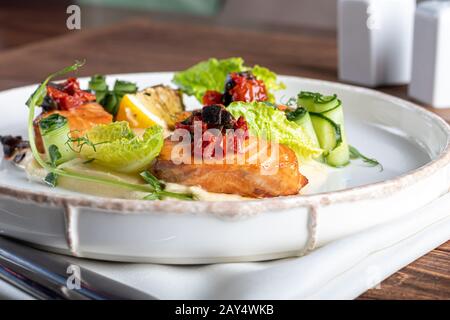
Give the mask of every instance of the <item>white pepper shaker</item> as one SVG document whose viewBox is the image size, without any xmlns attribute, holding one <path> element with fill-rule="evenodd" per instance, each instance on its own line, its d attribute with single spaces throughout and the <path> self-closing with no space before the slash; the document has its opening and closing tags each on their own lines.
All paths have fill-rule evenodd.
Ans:
<svg viewBox="0 0 450 320">
<path fill-rule="evenodd" d="M 415 25 L 414 36 L 412 78 L 409 88 L 409 95 L 413 98 L 421 102 L 428 104 L 437 108 L 450 108 L 450 2 L 446 1 L 427 1 L 418 6 L 415 17 Z"/>
<path fill-rule="evenodd" d="M 409 83 L 411 75 L 412 47 L 414 16 L 417 0 L 338 0 L 338 37 L 339 59 L 339 78 L 344 81 L 360 84 L 372 87 L 383 85 L 393 85 Z"/>
</svg>

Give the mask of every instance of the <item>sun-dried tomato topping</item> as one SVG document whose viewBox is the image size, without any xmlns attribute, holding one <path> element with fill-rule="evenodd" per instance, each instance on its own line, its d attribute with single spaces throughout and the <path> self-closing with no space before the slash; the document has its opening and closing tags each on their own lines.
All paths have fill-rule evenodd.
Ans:
<svg viewBox="0 0 450 320">
<path fill-rule="evenodd" d="M 82 105 L 89 102 L 97 100 L 96 99 L 95 95 L 89 92 L 81 90 L 79 84 L 78 80 L 75 78 L 68 78 L 64 83 L 58 84 L 49 84 L 47 87 L 47 93 L 50 98 L 55 102 L 59 110 L 68 110 Z"/>
<path fill-rule="evenodd" d="M 226 109 L 223 105 L 215 105 L 204 106 L 201 110 L 193 111 L 189 117 L 183 121 L 176 123 L 175 128 L 188 130 L 193 139 L 195 131 L 201 129 L 202 138 L 197 141 L 192 141 L 192 151 L 195 156 L 206 158 L 214 157 L 216 149 L 228 152 L 231 150 L 235 153 L 242 151 L 243 141 L 248 138 L 248 126 L 244 117 L 241 117 L 236 120 Z M 227 149 L 227 141 L 229 141 L 233 138 L 233 149 Z M 233 130 L 233 135 L 230 135 L 230 129 Z M 217 144 L 218 148 L 214 148 Z"/>
<path fill-rule="evenodd" d="M 223 103 L 223 94 L 219 92 L 212 90 L 207 90 L 202 99 L 202 104 L 206 106 L 208 105 L 221 104 Z"/>
<path fill-rule="evenodd" d="M 239 73 L 231 73 L 229 76 L 225 86 L 225 93 L 223 99 L 225 105 L 229 104 L 236 101 L 249 102 L 257 101 L 259 102 L 268 100 L 267 90 L 263 81 L 259 80 L 250 72 L 241 72 Z"/>
</svg>

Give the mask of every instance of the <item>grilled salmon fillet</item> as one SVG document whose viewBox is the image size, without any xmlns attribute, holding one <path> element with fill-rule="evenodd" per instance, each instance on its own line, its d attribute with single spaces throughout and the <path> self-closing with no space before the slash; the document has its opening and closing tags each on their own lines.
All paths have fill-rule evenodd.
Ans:
<svg viewBox="0 0 450 320">
<path fill-rule="evenodd" d="M 246 141 L 245 162 L 241 164 L 227 157 L 222 163 L 205 163 L 195 164 L 193 155 L 189 163 L 181 163 L 177 149 L 174 153 L 174 146 L 179 142 L 173 142 L 167 138 L 160 154 L 153 164 L 151 170 L 156 177 L 167 182 L 171 182 L 189 186 L 199 186 L 208 191 L 216 193 L 235 194 L 247 197 L 260 198 L 293 195 L 298 194 L 301 188 L 305 186 L 308 182 L 307 178 L 300 174 L 296 155 L 291 149 L 283 145 L 279 145 L 279 154 L 278 159 L 270 158 L 272 145 L 266 143 L 268 149 L 264 151 L 268 155 L 269 161 L 258 161 L 251 163 L 249 159 L 250 155 L 254 156 L 253 148 L 247 145 L 251 142 Z M 235 153 L 230 156 L 236 158 Z"/>
<path fill-rule="evenodd" d="M 78 137 L 83 135 L 87 131 L 96 125 L 101 124 L 108 124 L 112 122 L 112 115 L 106 111 L 104 109 L 100 104 L 94 102 L 90 103 L 87 103 L 78 107 L 67 110 L 56 110 L 43 113 L 36 118 L 34 122 L 34 129 L 36 140 L 36 145 L 40 153 L 45 152 L 38 124 L 41 119 L 47 117 L 53 113 L 57 113 L 67 118 L 68 119 L 69 127 L 72 132 L 72 137 Z"/>
</svg>

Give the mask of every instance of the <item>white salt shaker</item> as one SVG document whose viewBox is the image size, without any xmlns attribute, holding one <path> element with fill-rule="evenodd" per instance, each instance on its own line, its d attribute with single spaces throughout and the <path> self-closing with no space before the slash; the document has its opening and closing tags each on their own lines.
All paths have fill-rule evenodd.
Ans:
<svg viewBox="0 0 450 320">
<path fill-rule="evenodd" d="M 409 95 L 415 99 L 438 108 L 450 108 L 450 2 L 442 1 L 427 1 L 418 6 L 415 17 L 414 46 L 412 74 L 412 79 L 409 88 Z"/>
<path fill-rule="evenodd" d="M 338 0 L 338 37 L 339 59 L 339 76 L 341 80 L 373 87 L 381 85 L 393 85 L 409 83 L 411 75 L 412 47 L 414 16 L 417 0 Z"/>
</svg>

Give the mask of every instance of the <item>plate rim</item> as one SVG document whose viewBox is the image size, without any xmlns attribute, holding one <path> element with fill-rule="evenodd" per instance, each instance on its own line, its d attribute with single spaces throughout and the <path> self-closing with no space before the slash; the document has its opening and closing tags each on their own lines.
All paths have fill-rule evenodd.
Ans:
<svg viewBox="0 0 450 320">
<path fill-rule="evenodd" d="M 301 80 L 312 84 L 325 85 L 349 90 L 385 100 L 406 108 L 439 124 L 447 136 L 446 145 L 438 157 L 420 167 L 388 180 L 331 192 L 325 192 L 309 195 L 302 195 L 284 196 L 275 198 L 235 201 L 192 201 L 188 207 L 184 201 L 170 200 L 152 201 L 112 198 L 80 194 L 80 196 L 65 195 L 29 190 L 23 190 L 6 185 L 0 183 L 0 195 L 35 203 L 39 205 L 48 204 L 54 206 L 63 207 L 67 210 L 76 207 L 86 207 L 110 211 L 120 214 L 125 213 L 151 214 L 158 213 L 191 213 L 224 216 L 233 216 L 245 214 L 253 215 L 274 210 L 284 210 L 299 207 L 307 207 L 314 208 L 319 205 L 324 206 L 332 204 L 347 202 L 353 202 L 364 199 L 378 199 L 394 193 L 402 189 L 417 183 L 450 163 L 450 125 L 441 117 L 412 102 L 372 89 L 344 83 L 289 75 L 280 75 L 280 78 Z M 113 74 L 106 76 L 113 77 L 127 76 L 135 74 L 158 74 L 171 75 L 174 71 L 165 71 L 161 72 L 144 72 Z M 0 94 L 6 94 L 11 91 L 37 86 L 33 84 L 0 91 Z M 89 77 L 79 77 L 84 80 Z"/>
</svg>

